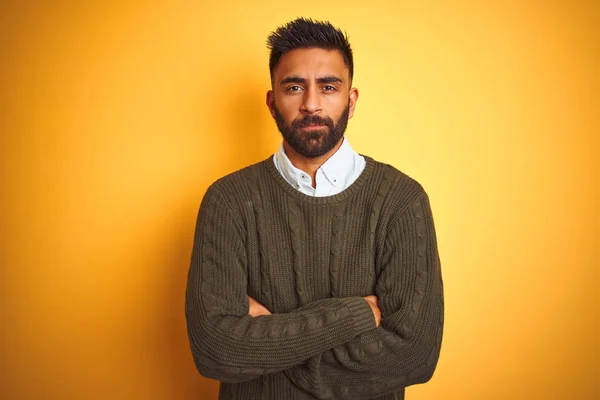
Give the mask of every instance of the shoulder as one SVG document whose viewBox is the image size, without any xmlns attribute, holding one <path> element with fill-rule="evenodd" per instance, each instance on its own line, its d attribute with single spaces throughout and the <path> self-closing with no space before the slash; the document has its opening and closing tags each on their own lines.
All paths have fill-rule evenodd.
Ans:
<svg viewBox="0 0 600 400">
<path fill-rule="evenodd" d="M 425 194 L 425 191 L 422 185 L 414 178 L 390 164 L 378 161 L 368 156 L 364 156 L 368 162 L 373 163 L 374 172 L 373 170 L 374 177 L 381 179 L 383 181 L 388 181 L 390 184 L 390 190 L 393 192 L 397 192 L 401 194 L 405 197 L 419 196 Z"/>
<path fill-rule="evenodd" d="M 268 162 L 273 162 L 271 155 L 270 157 L 264 160 L 230 173 L 214 181 L 208 188 L 204 197 L 216 197 L 232 206 L 252 196 L 253 191 L 257 191 L 257 183 L 259 179 L 266 171 Z"/>
<path fill-rule="evenodd" d="M 401 213 L 412 204 L 423 199 L 427 199 L 427 194 L 423 186 L 414 178 L 392 165 L 375 160 L 369 156 L 364 156 L 368 163 L 373 163 L 373 179 L 380 181 L 380 191 L 385 193 L 384 207 L 394 214 Z"/>
</svg>

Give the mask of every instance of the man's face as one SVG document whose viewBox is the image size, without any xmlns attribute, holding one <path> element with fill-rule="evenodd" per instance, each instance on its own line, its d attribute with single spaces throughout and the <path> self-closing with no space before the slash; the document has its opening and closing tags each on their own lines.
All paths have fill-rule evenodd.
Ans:
<svg viewBox="0 0 600 400">
<path fill-rule="evenodd" d="M 352 117 L 358 94 L 357 88 L 350 88 L 349 71 L 340 52 L 336 50 L 331 51 L 318 48 L 296 49 L 283 55 L 273 72 L 273 89 L 267 93 L 267 104 L 285 141 L 292 150 L 307 158 L 313 158 L 323 156 L 334 149 L 344 134 L 348 119 Z"/>
</svg>

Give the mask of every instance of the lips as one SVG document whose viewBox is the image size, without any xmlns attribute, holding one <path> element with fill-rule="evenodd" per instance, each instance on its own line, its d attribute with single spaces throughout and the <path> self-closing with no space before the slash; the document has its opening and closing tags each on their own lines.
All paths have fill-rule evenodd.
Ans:
<svg viewBox="0 0 600 400">
<path fill-rule="evenodd" d="M 331 121 L 326 118 L 318 116 L 305 116 L 305 117 L 292 123 L 292 129 L 299 129 L 307 131 L 318 131 L 329 128 L 329 129 L 333 128 L 333 121 Z"/>
<path fill-rule="evenodd" d="M 304 129 L 309 129 L 307 130 L 316 129 L 321 129 L 327 126 L 323 125 L 308 125 L 301 128 Z"/>
</svg>

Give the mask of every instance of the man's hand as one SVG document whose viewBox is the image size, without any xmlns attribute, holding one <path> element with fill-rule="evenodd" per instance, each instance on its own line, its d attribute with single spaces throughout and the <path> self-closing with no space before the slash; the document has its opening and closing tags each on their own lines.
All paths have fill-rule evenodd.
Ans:
<svg viewBox="0 0 600 400">
<path fill-rule="evenodd" d="M 364 298 L 370 306 L 375 318 L 376 326 L 379 327 L 381 319 L 381 312 L 377 304 L 378 299 L 377 296 L 371 295 L 364 297 Z"/>
<path fill-rule="evenodd" d="M 263 305 L 250 296 L 248 296 L 249 302 L 249 310 L 248 314 L 252 317 L 256 317 L 262 315 L 271 315 L 271 312 Z"/>
</svg>

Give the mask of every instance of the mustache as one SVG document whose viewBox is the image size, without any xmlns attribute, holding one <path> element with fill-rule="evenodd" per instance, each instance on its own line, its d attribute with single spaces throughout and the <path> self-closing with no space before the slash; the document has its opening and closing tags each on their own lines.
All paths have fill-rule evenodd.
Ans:
<svg viewBox="0 0 600 400">
<path fill-rule="evenodd" d="M 292 129 L 302 128 L 311 125 L 324 125 L 330 127 L 328 128 L 333 128 L 334 124 L 332 119 L 327 117 L 321 117 L 317 115 L 307 115 L 300 119 L 296 120 L 292 123 Z"/>
</svg>

